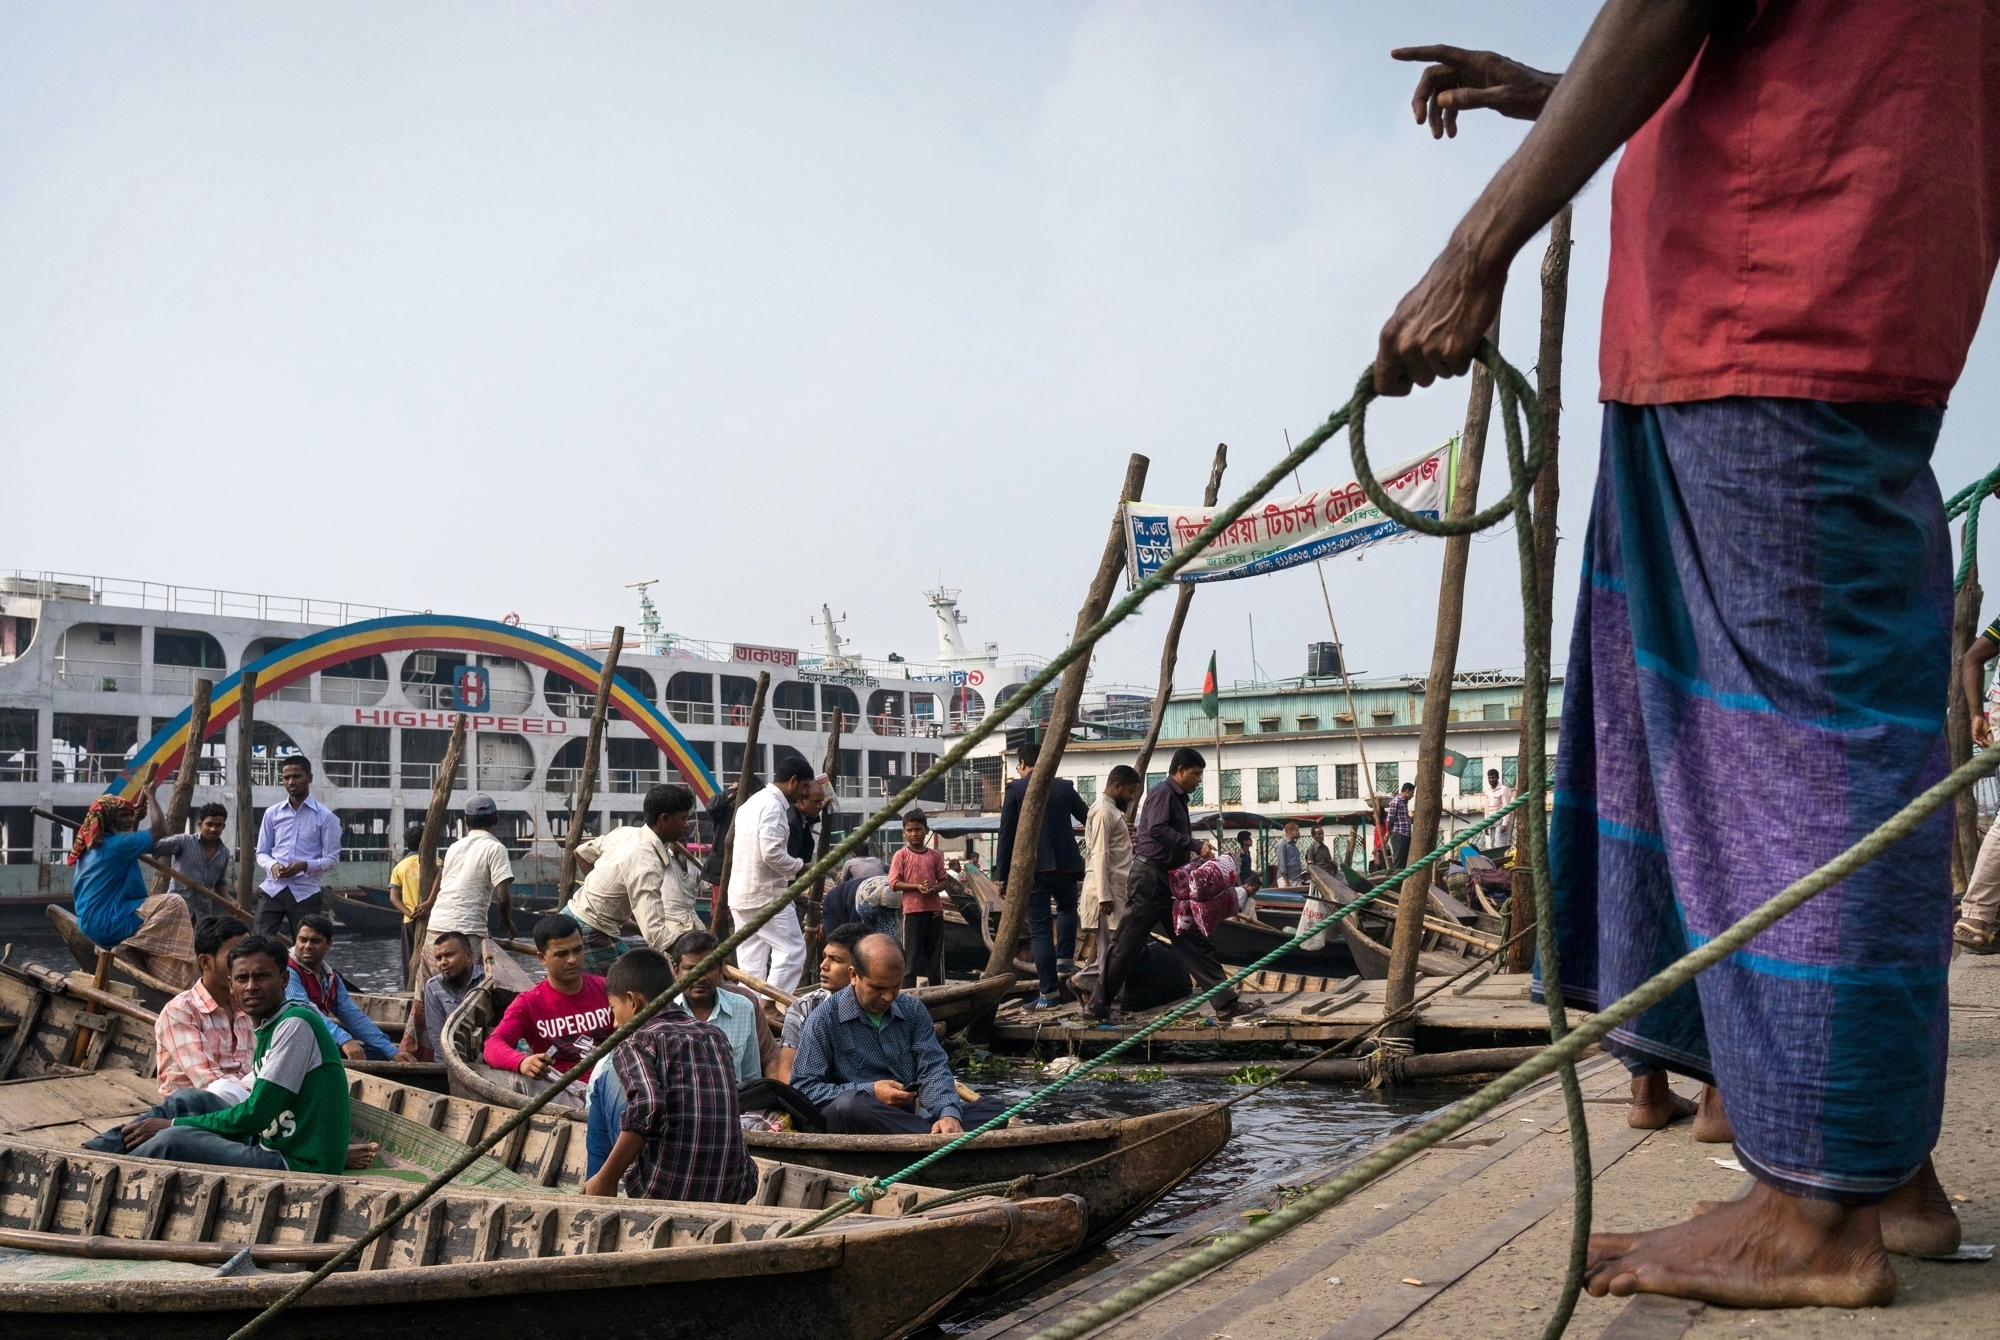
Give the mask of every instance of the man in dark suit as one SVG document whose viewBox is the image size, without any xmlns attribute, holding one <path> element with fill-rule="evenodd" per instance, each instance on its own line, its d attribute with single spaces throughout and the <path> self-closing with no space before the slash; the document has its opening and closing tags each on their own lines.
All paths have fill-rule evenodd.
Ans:
<svg viewBox="0 0 2000 1340">
<path fill-rule="evenodd" d="M 1039 982 L 1040 998 L 1031 1008 L 1059 1005 L 1059 974 L 1075 972 L 1074 956 L 1078 925 L 1078 891 L 1084 868 L 1071 823 L 1087 821 L 1090 810 L 1069 781 L 1057 776 L 1051 788 L 1042 821 L 1035 877 L 1027 907 L 1027 921 Z M 1018 750 L 1019 775 L 1006 789 L 993 876 L 1004 884 L 1011 877 L 1012 851 L 1023 800 L 1039 756 L 1039 746 L 1030 740 Z"/>
</svg>

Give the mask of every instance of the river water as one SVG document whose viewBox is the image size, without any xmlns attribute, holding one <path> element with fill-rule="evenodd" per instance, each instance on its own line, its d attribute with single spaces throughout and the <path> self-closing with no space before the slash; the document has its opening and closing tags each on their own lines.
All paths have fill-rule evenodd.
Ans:
<svg viewBox="0 0 2000 1340">
<path fill-rule="evenodd" d="M 1223 1150 L 1160 1202 L 1131 1231 L 1113 1239 L 1097 1259 L 1098 1264 L 1135 1251 L 1182 1222 L 1261 1187 L 1273 1194 L 1305 1172 L 1372 1142 L 1402 1122 L 1446 1104 L 1466 1090 L 1452 1085 L 1423 1085 L 1375 1092 L 1349 1085 L 1286 1082 L 1247 1099 L 1233 1109 L 1233 1137 Z M 1042 1122 L 1136 1115 L 1241 1095 L 1243 1087 L 1216 1080 L 1097 1081 L 1087 1077 L 1050 1099 L 1033 1117 Z M 389 937 L 357 935 L 339 940 L 329 957 L 354 987 L 370 991 L 395 991 L 402 985 L 399 941 Z M 0 931 L 0 942 L 11 942 L 14 961 L 36 962 L 65 972 L 77 966 L 58 938 L 40 926 Z M 1014 1100 L 1026 1097 L 1038 1087 L 1033 1072 L 1023 1067 L 1004 1077 L 976 1076 L 971 1081 L 978 1089 Z M 943 1322 L 943 1332 L 969 1329 L 979 1316 L 967 1316 Z"/>
</svg>

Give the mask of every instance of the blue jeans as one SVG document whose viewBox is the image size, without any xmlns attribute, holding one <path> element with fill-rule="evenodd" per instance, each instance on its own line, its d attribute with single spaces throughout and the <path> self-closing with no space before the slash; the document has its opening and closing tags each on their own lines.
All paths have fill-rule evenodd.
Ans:
<svg viewBox="0 0 2000 1340">
<path fill-rule="evenodd" d="M 1027 922 L 1041 996 L 1053 999 L 1058 993 L 1057 964 L 1074 958 L 1078 926 L 1079 875 L 1055 872 L 1044 872 L 1037 875 L 1027 903 Z"/>
<path fill-rule="evenodd" d="M 282 1156 L 251 1141 L 240 1141 L 198 1128 L 170 1126 L 128 1152 L 133 1156 L 177 1162 L 285 1171 L 287 1166 Z M 166 1119 L 224 1110 L 231 1105 L 204 1090 L 190 1088 L 170 1095 L 140 1117 Z M 97 1152 L 124 1153 L 122 1128 L 113 1128 L 85 1142 L 84 1148 Z"/>
</svg>

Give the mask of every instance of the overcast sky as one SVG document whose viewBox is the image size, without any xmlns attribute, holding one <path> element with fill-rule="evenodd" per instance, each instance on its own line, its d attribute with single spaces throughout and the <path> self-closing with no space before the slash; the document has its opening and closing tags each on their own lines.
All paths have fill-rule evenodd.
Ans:
<svg viewBox="0 0 2000 1340">
<path fill-rule="evenodd" d="M 602 627 L 637 620 L 627 582 L 653 577 L 667 627 L 693 636 L 811 647 L 818 604 L 829 602 L 864 655 L 931 653 L 926 586 L 960 587 L 971 638 L 1049 655 L 1063 644 L 1101 548 L 1129 452 L 1151 457 L 1149 500 L 1196 502 L 1217 441 L 1240 489 L 1347 395 L 1387 315 L 1525 128 L 1476 116 L 1439 144 L 1409 119 L 1415 69 L 1388 60 L 1391 45 L 1451 40 L 1562 68 L 1594 11 L 1590 4 L 445 5 L 95 5 L 66 2 L 0 9 L 0 467 L 11 484 L 0 564 Z M 1606 251 L 1608 172 L 1578 200 L 1569 323 L 1557 652 L 1563 656 L 1597 443 L 1596 348 Z M 1263 672 L 1296 675 L 1327 622 L 1312 569 L 1202 588 L 1183 640 L 1182 686 L 1218 648 L 1224 680 Z M 1429 661 L 1440 545 L 1415 541 L 1326 565 L 1334 609 L 1356 670 L 1422 673 Z M 1461 668 L 1521 662 L 1514 540 L 1504 532 L 1476 545 Z M 1947 493 L 1993 465 L 1995 340 L 1976 344 L 1936 461 Z M 1454 432 L 1466 409 L 1462 381 L 1375 410 L 1369 438 L 1378 464 L 1417 454 Z M 1097 681 L 1153 682 L 1167 596 L 1100 648 Z M 1526 370 L 1535 359 L 1540 239 L 1515 267 L 1501 348 Z M 1350 478 L 1343 438 L 1306 471 L 1309 488 Z"/>
</svg>

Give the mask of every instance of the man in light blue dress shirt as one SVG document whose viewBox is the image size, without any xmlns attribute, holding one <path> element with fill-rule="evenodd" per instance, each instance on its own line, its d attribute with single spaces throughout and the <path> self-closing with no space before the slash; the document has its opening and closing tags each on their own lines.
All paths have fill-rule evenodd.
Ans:
<svg viewBox="0 0 2000 1340">
<path fill-rule="evenodd" d="M 338 817 L 309 795 L 313 774 L 310 762 L 302 754 L 284 758 L 279 774 L 288 801 L 268 808 L 262 818 L 255 859 L 266 875 L 255 915 L 255 930 L 258 935 L 275 935 L 288 921 L 294 937 L 304 917 L 325 912 L 325 901 L 321 894 L 322 878 L 338 865 L 342 829 Z"/>
</svg>

